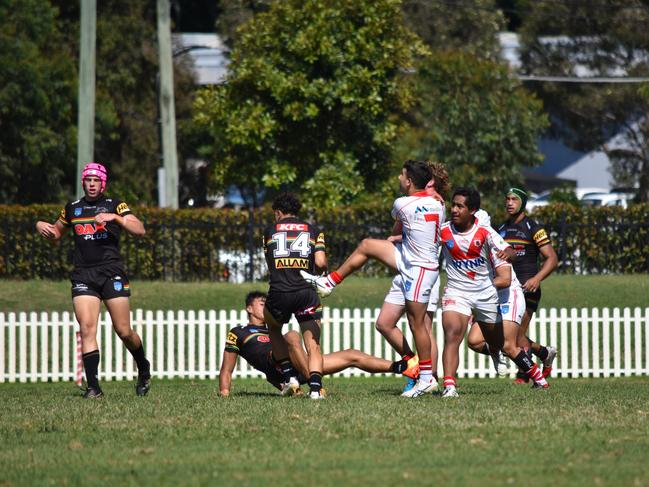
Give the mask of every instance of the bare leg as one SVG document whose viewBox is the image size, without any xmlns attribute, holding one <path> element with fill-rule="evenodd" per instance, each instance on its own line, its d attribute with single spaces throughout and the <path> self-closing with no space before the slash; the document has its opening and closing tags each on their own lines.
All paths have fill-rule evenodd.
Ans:
<svg viewBox="0 0 649 487">
<path fill-rule="evenodd" d="M 376 373 L 391 372 L 391 368 L 392 362 L 387 360 L 372 356 L 355 349 L 348 349 L 346 350 L 323 355 L 323 374 L 326 375 L 332 374 L 351 367 L 355 367 L 371 373 Z M 301 338 L 297 332 L 292 331 L 285 334 L 285 338 L 288 344 L 291 361 L 301 374 L 305 377 L 309 377 L 308 360 L 307 355 L 302 345 Z"/>
<path fill-rule="evenodd" d="M 128 297 L 118 297 L 104 301 L 109 312 L 113 323 L 113 328 L 128 350 L 133 351 L 138 349 L 143 344 L 138 334 L 132 329 L 130 321 L 130 306 Z"/>
<path fill-rule="evenodd" d="M 274 359 L 279 363 L 286 361 L 289 357 L 289 353 L 288 346 L 282 332 L 282 324 L 279 323 L 265 307 L 264 309 L 264 318 L 269 327 L 269 334 L 271 341 L 271 346 Z"/>
<path fill-rule="evenodd" d="M 100 354 L 98 344 L 96 339 L 101 302 L 97 296 L 77 296 L 73 298 L 73 303 L 75 314 L 80 325 L 80 331 L 82 343 L 83 361 L 88 388 L 84 397 L 101 397 L 101 392 L 98 379 L 98 369 L 100 361 Z"/>
<path fill-rule="evenodd" d="M 459 348 L 468 326 L 469 316 L 455 311 L 447 311 L 443 313 L 443 324 L 445 340 L 442 358 L 445 377 L 451 377 L 455 378 L 457 373 L 457 369 L 459 365 Z"/>
<path fill-rule="evenodd" d="M 307 354 L 303 347 L 300 334 L 294 331 L 290 331 L 285 334 L 284 337 L 288 346 L 289 357 L 292 364 L 304 378 L 309 378 L 309 366 Z"/>
<path fill-rule="evenodd" d="M 427 303 L 420 303 L 406 300 L 406 312 L 409 324 L 414 336 L 415 344 L 420 362 L 430 360 L 431 345 L 430 342 L 430 334 L 426 329 L 425 320 Z"/>
<path fill-rule="evenodd" d="M 487 343 L 481 329 L 476 322 L 473 322 L 470 328 L 467 340 L 468 347 L 472 349 L 475 353 L 483 353 L 484 349 L 484 345 Z"/>
<path fill-rule="evenodd" d="M 527 333 L 531 320 L 533 313 L 526 309 L 517 332 L 517 338 L 518 346 L 525 348 L 529 348 L 533 353 L 538 354 L 541 348 L 541 345 L 531 340 L 527 337 Z"/>
<path fill-rule="evenodd" d="M 321 332 L 319 320 L 310 320 L 300 323 L 300 325 L 308 358 L 309 373 L 322 373 L 324 367 L 322 354 L 320 346 L 320 332 Z"/>
<path fill-rule="evenodd" d="M 504 342 L 502 350 L 509 358 L 514 359 L 518 354 L 521 350 L 521 348 L 518 344 L 518 333 L 519 325 L 512 321 L 505 320 L 502 325 L 503 331 Z"/>
<path fill-rule="evenodd" d="M 93 296 L 81 295 L 73 298 L 74 313 L 79 323 L 82 343 L 82 352 L 87 353 L 98 349 L 97 334 L 98 321 L 100 312 L 101 302 L 98 297 Z"/>
<path fill-rule="evenodd" d="M 398 322 L 405 310 L 405 306 L 384 302 L 382 306 L 376 322 L 376 328 L 384 337 L 392 347 L 399 355 L 404 356 L 408 355 L 412 356 L 414 354 L 405 337 L 401 331 L 397 326 Z"/>
<path fill-rule="evenodd" d="M 346 277 L 362 267 L 371 257 L 377 260 L 396 271 L 395 245 L 386 240 L 374 239 L 364 239 L 354 251 L 335 272 L 342 278 Z"/>
<path fill-rule="evenodd" d="M 352 349 L 346 349 L 346 350 L 324 355 L 324 374 L 332 374 L 351 367 L 355 367 L 367 372 L 374 373 L 391 372 L 391 368 L 392 362 L 366 354 L 358 350 Z"/>
</svg>

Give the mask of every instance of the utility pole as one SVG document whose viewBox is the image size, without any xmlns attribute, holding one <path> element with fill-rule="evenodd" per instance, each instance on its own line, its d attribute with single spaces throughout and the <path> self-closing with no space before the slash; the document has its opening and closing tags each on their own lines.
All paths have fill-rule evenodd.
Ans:
<svg viewBox="0 0 649 487">
<path fill-rule="evenodd" d="M 173 75 L 173 64 L 171 40 L 170 15 L 170 7 L 169 0 L 157 0 L 157 26 L 159 50 L 159 67 L 160 73 L 159 96 L 164 174 L 164 202 L 165 206 L 175 209 L 179 207 L 178 198 L 178 167 L 176 141 L 175 106 Z"/>
<path fill-rule="evenodd" d="M 80 45 L 79 80 L 78 103 L 78 132 L 77 155 L 77 198 L 83 196 L 83 190 L 81 180 L 82 171 L 85 164 L 93 160 L 94 150 L 95 104 L 95 60 L 96 30 L 96 0 L 81 0 Z"/>
</svg>

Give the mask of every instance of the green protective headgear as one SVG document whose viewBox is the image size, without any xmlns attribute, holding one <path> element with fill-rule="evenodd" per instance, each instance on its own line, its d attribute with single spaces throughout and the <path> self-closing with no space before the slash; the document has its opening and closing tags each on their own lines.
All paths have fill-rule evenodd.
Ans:
<svg viewBox="0 0 649 487">
<path fill-rule="evenodd" d="M 509 196 L 511 195 L 521 200 L 521 205 L 518 212 L 524 211 L 526 204 L 528 200 L 528 194 L 522 189 L 513 187 L 508 190 L 506 195 Z"/>
</svg>

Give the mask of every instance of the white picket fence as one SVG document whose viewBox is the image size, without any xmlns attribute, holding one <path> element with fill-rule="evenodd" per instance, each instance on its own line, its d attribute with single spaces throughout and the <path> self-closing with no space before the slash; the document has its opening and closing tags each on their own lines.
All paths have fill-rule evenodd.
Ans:
<svg viewBox="0 0 649 487">
<path fill-rule="evenodd" d="M 553 375 L 561 377 L 612 377 L 649 374 L 649 308 L 579 309 L 541 309 L 530 326 L 530 337 L 560 349 Z M 137 310 L 132 313 L 133 326 L 143 339 L 147 356 L 152 362 L 153 375 L 158 378 L 217 378 L 227 332 L 233 326 L 247 323 L 245 311 L 199 311 L 157 312 Z M 0 313 L 0 382 L 24 382 L 74 380 L 76 373 L 76 332 L 78 328 L 72 313 Z M 391 360 L 395 359 L 395 353 L 374 327 L 379 309 L 336 309 L 324 308 L 322 349 L 324 353 L 353 348 Z M 98 340 L 101 351 L 100 379 L 105 380 L 133 379 L 136 375 L 133 360 L 113 331 L 109 315 L 101 316 Z M 460 377 L 495 377 L 490 360 L 467 349 L 464 344 L 458 373 Z M 262 377 L 260 373 L 240 359 L 234 376 L 245 377 Z M 435 331 L 440 349 L 443 342 L 440 312 L 436 317 Z M 370 375 L 357 369 L 350 369 L 337 374 L 343 376 Z M 403 318 L 399 325 L 412 345 L 413 338 Z M 297 323 L 291 322 L 285 329 L 297 329 Z M 442 371 L 441 354 L 438 369 Z"/>
</svg>

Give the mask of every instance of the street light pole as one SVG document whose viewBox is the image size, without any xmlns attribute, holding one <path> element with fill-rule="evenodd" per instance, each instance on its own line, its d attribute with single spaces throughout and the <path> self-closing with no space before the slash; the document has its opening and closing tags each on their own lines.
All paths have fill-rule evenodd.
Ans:
<svg viewBox="0 0 649 487">
<path fill-rule="evenodd" d="M 77 164 L 76 193 L 78 198 L 84 195 L 81 180 L 84 164 L 93 160 L 94 150 L 95 86 L 95 69 L 96 19 L 96 0 L 81 0 L 79 83 L 78 92 L 78 119 Z"/>
<path fill-rule="evenodd" d="M 164 181 L 164 205 L 174 209 L 179 208 L 178 193 L 178 168 L 176 139 L 175 106 L 173 78 L 173 61 L 172 56 L 169 0 L 157 0 L 157 26 L 159 50 L 160 81 L 159 90 L 159 102 L 163 158 L 164 175 L 160 182 Z"/>
</svg>

